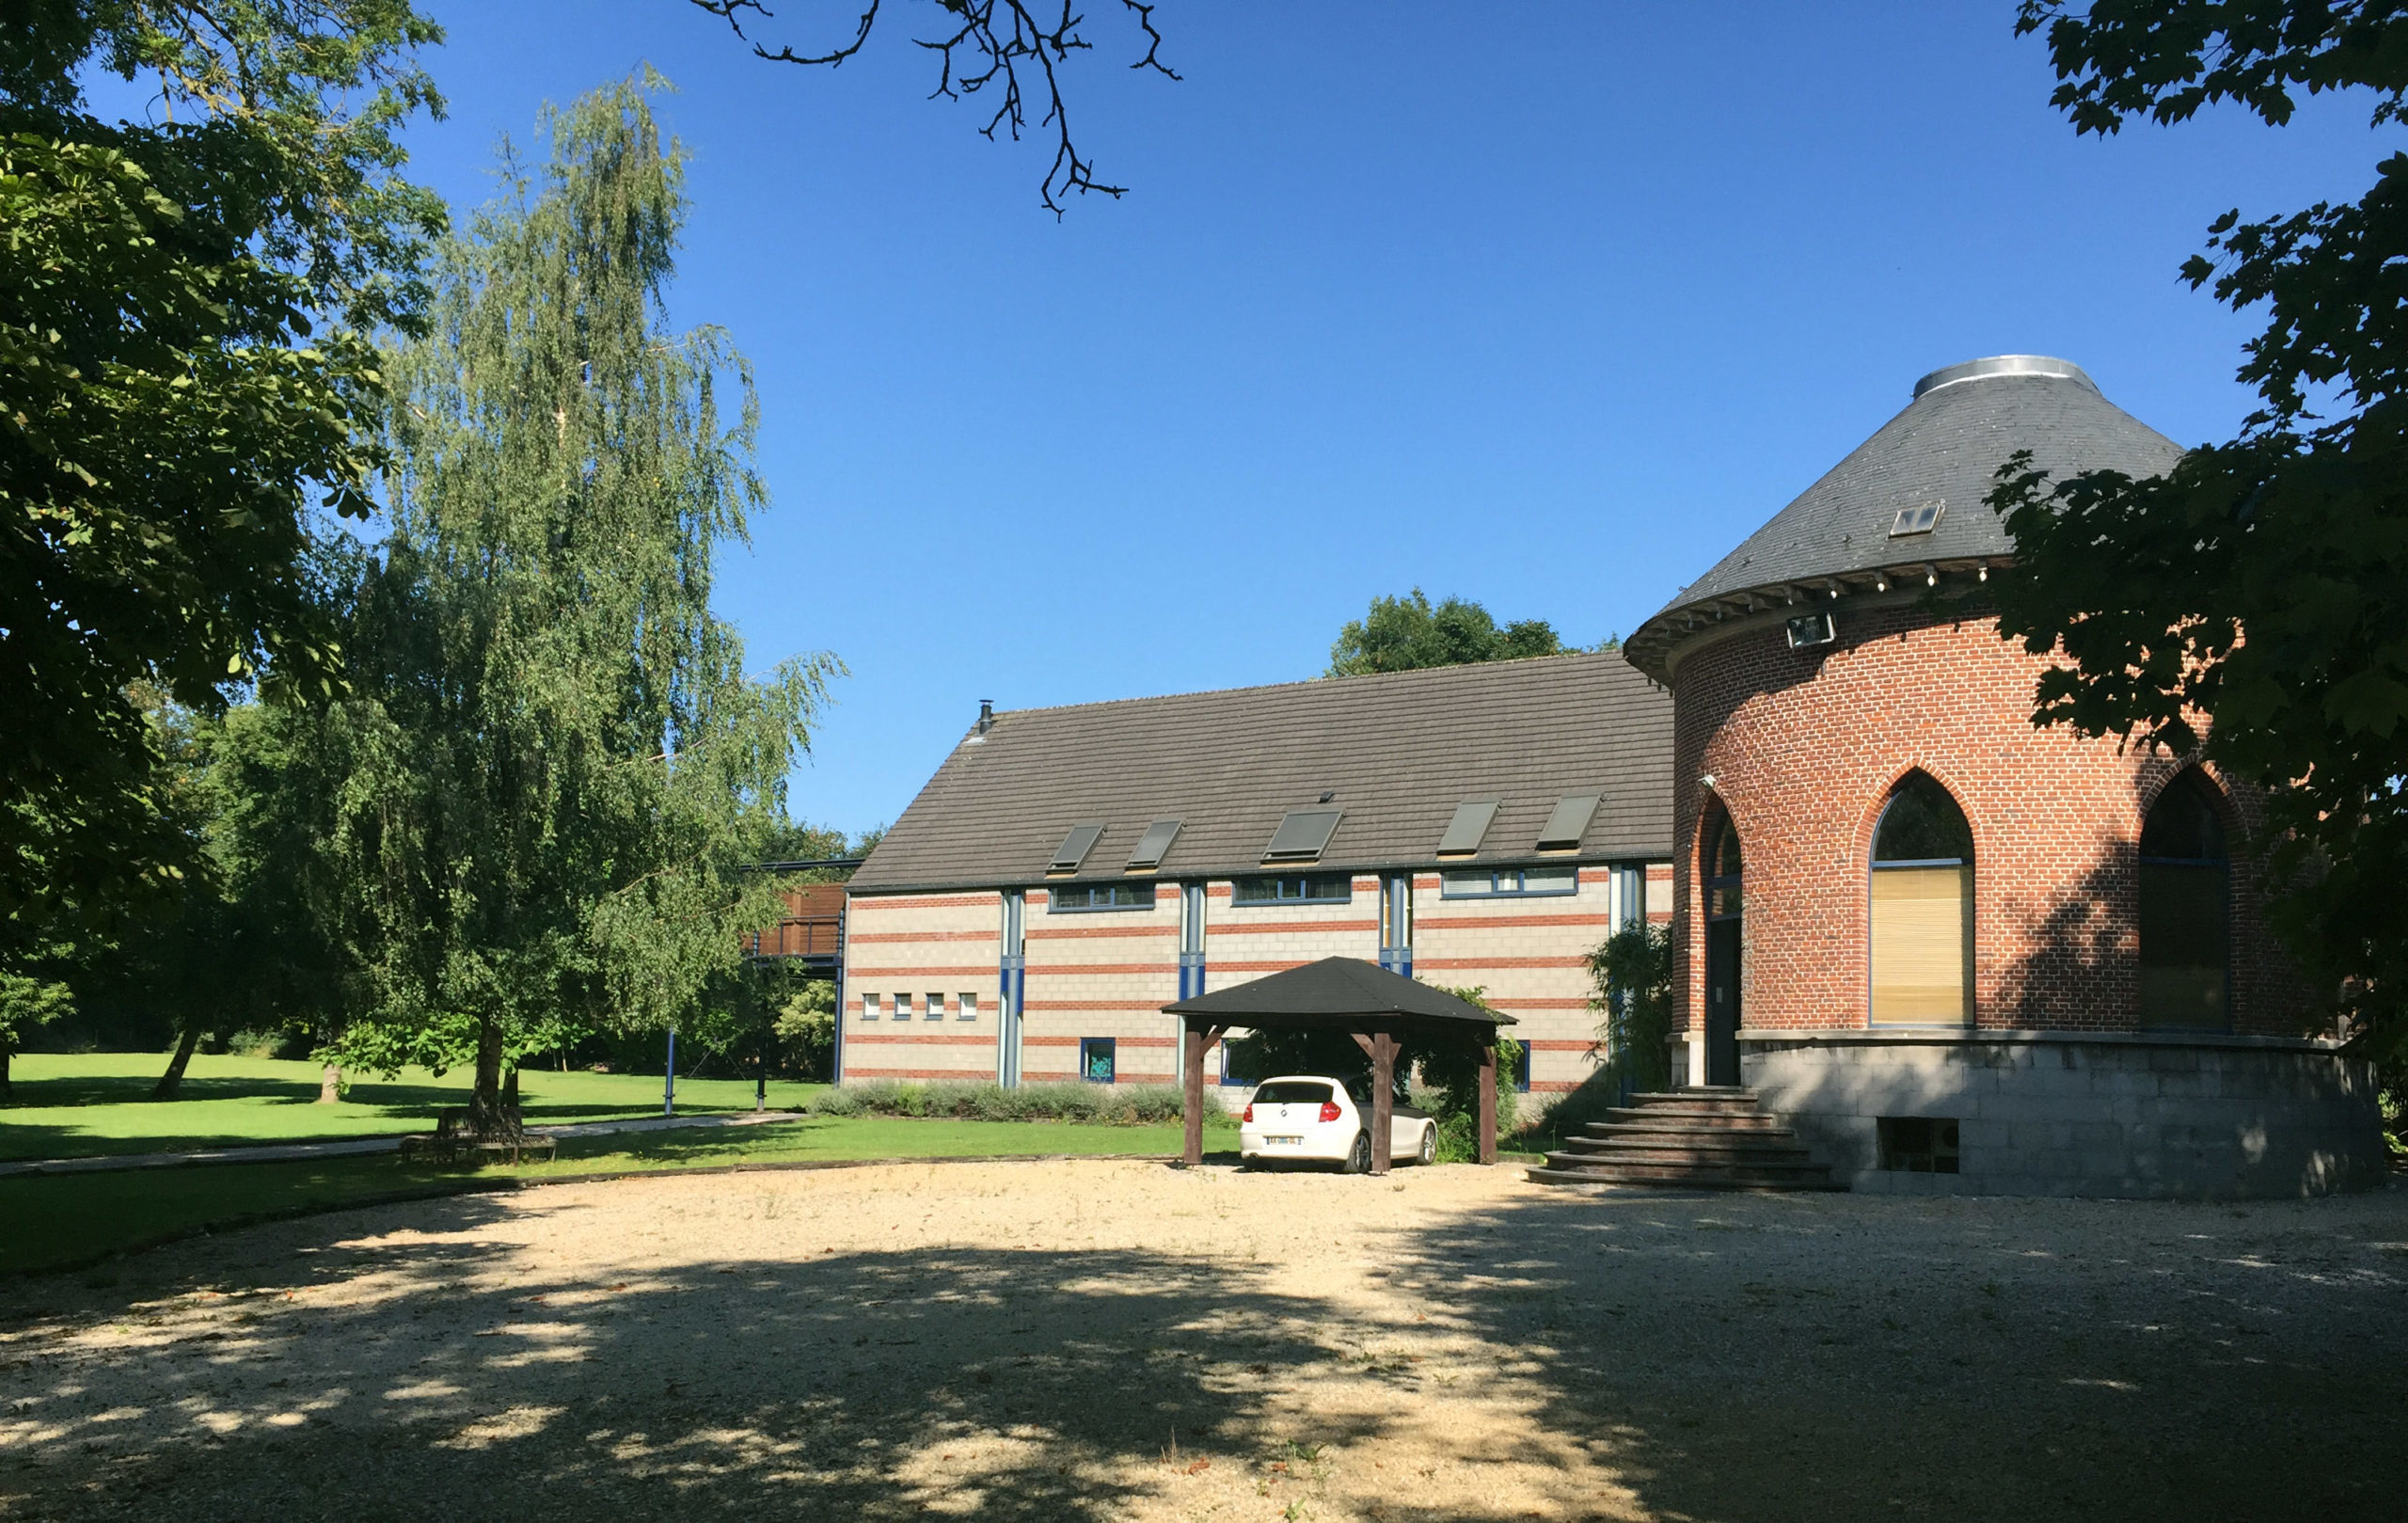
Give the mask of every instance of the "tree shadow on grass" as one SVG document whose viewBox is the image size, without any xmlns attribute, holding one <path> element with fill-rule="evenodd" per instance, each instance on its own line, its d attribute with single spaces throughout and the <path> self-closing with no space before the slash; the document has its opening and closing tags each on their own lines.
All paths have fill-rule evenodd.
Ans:
<svg viewBox="0 0 2408 1523">
<path fill-rule="evenodd" d="M 1429 1293 L 1481 1339 L 1522 1350 L 1546 1397 L 1534 1429 L 1613 1446 L 1651 1514 L 1687 1518 L 2397 1518 L 2408 1452 L 2408 1193 L 2252 1209 L 2150 1203 L 1563 1191 L 1529 1194 L 1409 1233 L 1396 1244 L 1398 1286 Z"/>
<path fill-rule="evenodd" d="M 45 1344 L 45 1358 L 0 1363 L 1 1509 L 64 1519 L 128 1515 L 192 1519 L 340 1515 L 348 1523 L 407 1518 L 700 1516 L 905 1517 L 938 1509 L 986 1518 L 1067 1520 L 1126 1516 L 1133 1507 L 1223 1499 L 1268 1516 L 1307 1498 L 1319 1454 L 1374 1437 L 1386 1415 L 1278 1410 L 1280 1392 L 1345 1357 L 1327 1329 L 1339 1313 L 1322 1300 L 1270 1292 L 1260 1271 L 1151 1252 L 930 1247 L 890 1253 L 795 1251 L 781 1261 L 698 1260 L 626 1281 L 559 1275 L 508 1283 L 527 1250 L 473 1236 L 504 1208 L 484 1198 L 412 1208 L 420 1234 L 360 1240 L 328 1218 L 293 1259 L 185 1286 L 159 1282 L 164 1259 L 129 1264 L 125 1287 L 31 1286 L 0 1326 L 7 1355 Z"/>
</svg>

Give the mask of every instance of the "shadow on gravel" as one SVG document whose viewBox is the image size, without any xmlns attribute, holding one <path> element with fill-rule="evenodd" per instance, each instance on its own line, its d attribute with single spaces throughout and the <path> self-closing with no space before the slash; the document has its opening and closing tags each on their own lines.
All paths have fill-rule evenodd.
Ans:
<svg viewBox="0 0 2408 1523">
<path fill-rule="evenodd" d="M 509 1290 L 473 1286 L 518 1246 L 417 1237 L 354 1243 L 332 1219 L 299 1252 L 254 1278 L 162 1284 L 133 1261 L 104 1294 L 72 1278 L 18 1287 L 0 1334 L 22 1356 L 30 1334 L 56 1348 L 66 1328 L 144 1327 L 171 1298 L 178 1313 L 156 1342 L 19 1365 L 1 1386 L 0 1516 L 400 1519 L 684 1517 L 915 1518 L 932 1508 L 984 1519 L 1114 1519 L 1160 1495 L 1198 1459 L 1238 1469 L 1264 1462 L 1263 1395 L 1339 1356 L 1319 1334 L 1329 1309 L 1265 1292 L 1257 1276 L 1148 1252 L 962 1250 L 829 1255 L 789 1262 L 698 1261 L 655 1279 Z M 413 1209 L 411 1221 L 427 1235 L 474 1231 L 503 1208 L 473 1197 Z M 1340 1449 L 1377 1431 L 1378 1421 L 1317 1419 L 1310 1443 Z M 348 1309 L 312 1305 L 314 1291 L 342 1280 L 376 1298 Z M 193 1298 L 225 1312 L 196 1333 Z"/>
<path fill-rule="evenodd" d="M 1184 1464 L 1267 1474 L 1276 1391 L 1343 1363 L 1370 1325 L 1359 1308 L 1272 1293 L 1262 1270 L 1142 1250 L 934 1249 L 693 1262 L 635 1281 L 486 1284 L 507 1262 L 546 1264 L 543 1249 L 472 1239 L 500 1214 L 581 1208 L 468 1198 L 411 1208 L 411 1232 L 367 1240 L 357 1216 L 281 1229 L 298 1250 L 238 1276 L 166 1281 L 205 1257 L 128 1260 L 113 1287 L 63 1278 L 8 1288 L 0 1327 L 0 1515 L 65 1518 L 565 1519 L 734 1516 L 1099 1520 L 1172 1505 Z M 1590 1454 L 1659 1518 L 2394 1518 L 2408 1446 L 2408 1196 L 2385 1197 L 2235 1209 L 2118 1203 L 1529 1193 L 1374 1244 L 1391 1298 L 1495 1349 L 1493 1383 L 1529 1397 L 1528 1452 Z M 1388 1412 L 1329 1417 L 1294 1437 L 1339 1451 L 1409 1431 L 1418 1376 L 1351 1368 L 1394 1394 Z M 1370 1518 L 1428 1517 L 1405 1475 Z M 1247 1489 L 1228 1516 L 1279 1516 L 1282 1494 Z M 746 1209 L 807 1213 L 809 1198 L 764 1190 Z M 1544 1516 L 1500 1503 L 1447 1517 Z M 317 1293 L 341 1281 L 360 1304 L 326 1306 Z"/>
<path fill-rule="evenodd" d="M 1433 1227 L 1398 1245 L 1397 1286 L 1446 1299 L 1475 1332 L 1533 1359 L 1548 1394 L 1544 1427 L 1613 1448 L 1625 1478 L 1655 1515 L 1697 1519 L 2400 1518 L 2408 1463 L 2408 1190 L 2370 1196 L 2238 1208 L 2159 1203 L 1605 1193 L 1528 1196 Z"/>
</svg>

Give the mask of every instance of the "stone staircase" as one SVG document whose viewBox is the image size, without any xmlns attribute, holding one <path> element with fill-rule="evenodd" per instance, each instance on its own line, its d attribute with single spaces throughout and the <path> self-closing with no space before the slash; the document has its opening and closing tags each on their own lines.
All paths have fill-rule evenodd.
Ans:
<svg viewBox="0 0 2408 1523">
<path fill-rule="evenodd" d="M 1634 1105 L 1609 1110 L 1608 1121 L 1586 1124 L 1584 1136 L 1566 1138 L 1561 1150 L 1548 1153 L 1546 1165 L 1529 1168 L 1529 1179 L 1545 1183 L 1644 1185 L 1693 1189 L 1845 1191 L 1846 1184 L 1831 1181 L 1829 1166 L 1815 1163 L 1790 1129 L 1759 1109 L 1757 1093 L 1745 1087 L 1703 1087 L 1633 1096 Z"/>
</svg>

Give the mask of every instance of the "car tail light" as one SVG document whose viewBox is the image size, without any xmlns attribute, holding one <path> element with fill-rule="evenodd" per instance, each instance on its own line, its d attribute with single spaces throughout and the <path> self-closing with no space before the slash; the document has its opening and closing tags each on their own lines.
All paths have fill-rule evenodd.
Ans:
<svg viewBox="0 0 2408 1523">
<path fill-rule="evenodd" d="M 1320 1106 L 1319 1120 L 1325 1123 L 1339 1121 L 1341 1115 L 1339 1107 L 1334 1101 L 1324 1101 Z"/>
<path fill-rule="evenodd" d="M 1242 1121 L 1245 1123 L 1252 1123 L 1255 1119 L 1253 1104 L 1249 1103 L 1243 1111 Z"/>
</svg>

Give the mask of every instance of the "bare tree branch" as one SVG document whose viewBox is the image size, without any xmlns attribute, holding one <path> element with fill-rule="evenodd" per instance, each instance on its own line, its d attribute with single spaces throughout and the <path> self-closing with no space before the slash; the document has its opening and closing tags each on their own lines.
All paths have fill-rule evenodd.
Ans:
<svg viewBox="0 0 2408 1523">
<path fill-rule="evenodd" d="M 997 107 L 979 132 L 992 141 L 1000 128 L 1017 142 L 1028 125 L 1028 98 L 1021 74 L 1024 68 L 1040 76 L 1046 103 L 1037 126 L 1054 131 L 1056 152 L 1039 189 L 1042 205 L 1060 217 L 1068 193 L 1099 193 L 1118 198 L 1128 188 L 1096 180 L 1093 163 L 1079 152 L 1072 135 L 1057 68 L 1074 52 L 1092 50 L 1079 30 L 1086 18 L 1073 11 L 1071 0 L 1061 0 L 1057 14 L 1048 0 L 929 0 L 952 19 L 950 35 L 914 41 L 940 56 L 940 78 L 930 98 L 962 99 L 992 87 L 998 90 Z M 776 16 L 762 0 L 689 0 L 692 5 L 721 19 L 763 60 L 804 66 L 838 66 L 863 50 L 879 20 L 882 0 L 854 0 L 863 6 L 851 41 L 823 53 L 797 52 L 790 43 L 772 49 L 745 31 L 746 12 L 762 21 Z M 1158 57 L 1163 37 L 1151 20 L 1156 5 L 1146 0 L 1120 0 L 1124 11 L 1133 17 L 1148 41 L 1147 52 L 1130 68 L 1153 71 L 1175 82 L 1181 76 Z"/>
</svg>

